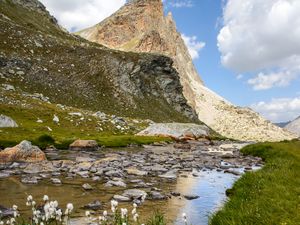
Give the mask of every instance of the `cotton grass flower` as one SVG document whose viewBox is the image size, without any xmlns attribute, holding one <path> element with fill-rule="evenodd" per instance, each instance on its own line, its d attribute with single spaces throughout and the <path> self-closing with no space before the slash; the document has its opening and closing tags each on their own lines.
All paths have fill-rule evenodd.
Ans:
<svg viewBox="0 0 300 225">
<path fill-rule="evenodd" d="M 48 195 L 44 195 L 43 197 L 43 201 L 47 202 L 48 200 L 49 202 L 49 198 Z"/>
<path fill-rule="evenodd" d="M 118 202 L 114 200 L 111 200 L 111 210 L 114 214 L 115 213 L 118 205 Z"/>
<path fill-rule="evenodd" d="M 27 198 L 26 206 L 31 206 L 32 204 L 33 199 L 32 195 L 29 195 Z"/>
<path fill-rule="evenodd" d="M 74 208 L 73 204 L 72 203 L 68 203 L 66 207 L 65 215 L 67 216 L 71 214 Z"/>
<path fill-rule="evenodd" d="M 105 209 L 105 211 L 103 211 L 103 215 L 105 218 L 108 214 L 108 213 Z"/>
<path fill-rule="evenodd" d="M 133 216 L 133 219 L 136 223 L 137 221 L 139 216 L 136 212 Z"/>
<path fill-rule="evenodd" d="M 128 210 L 125 208 L 121 208 L 121 218 L 123 219 L 127 217 Z"/>
</svg>

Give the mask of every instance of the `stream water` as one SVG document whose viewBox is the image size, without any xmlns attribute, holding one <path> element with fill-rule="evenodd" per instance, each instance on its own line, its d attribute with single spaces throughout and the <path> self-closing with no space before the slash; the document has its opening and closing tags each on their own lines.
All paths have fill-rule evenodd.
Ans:
<svg viewBox="0 0 300 225">
<path fill-rule="evenodd" d="M 178 178 L 172 182 L 152 176 L 139 178 L 146 182 L 155 184 L 155 188 L 169 196 L 168 200 L 146 200 L 138 209 L 140 215 L 142 220 L 150 217 L 153 212 L 158 211 L 162 212 L 166 217 L 168 224 L 174 224 L 179 225 L 183 224 L 182 214 L 186 212 L 188 224 L 199 225 L 207 225 L 211 214 L 220 208 L 226 200 L 225 190 L 233 186 L 233 184 L 240 176 L 229 173 L 224 173 L 223 170 L 204 168 L 196 171 L 182 171 L 178 174 Z M 75 210 L 72 221 L 74 225 L 86 223 L 84 216 L 85 210 L 82 208 L 89 203 L 98 200 L 103 204 L 103 208 L 94 215 L 99 215 L 105 209 L 110 209 L 110 201 L 115 194 L 120 194 L 125 190 L 133 187 L 134 183 L 130 183 L 130 179 L 126 179 L 127 187 L 106 187 L 104 177 L 99 181 L 91 181 L 91 179 L 78 177 L 71 179 L 67 178 L 63 173 L 58 178 L 62 180 L 63 185 L 56 185 L 51 183 L 49 179 L 41 179 L 37 184 L 31 185 L 25 184 L 20 181 L 20 175 L 15 175 L 5 178 L 0 179 L 0 205 L 10 207 L 14 204 L 18 205 L 22 214 L 29 215 L 30 209 L 25 205 L 27 196 L 32 195 L 39 204 L 44 194 L 47 194 L 53 200 L 57 200 L 62 208 L 65 208 L 66 204 L 70 202 L 74 204 Z M 93 190 L 89 191 L 84 191 L 81 184 L 88 183 L 93 186 Z M 198 195 L 199 198 L 192 200 L 186 200 L 183 196 L 187 194 Z M 65 151 L 58 157 L 57 155 L 53 158 L 63 158 L 67 157 L 69 159 L 73 157 L 72 155 L 67 155 Z M 120 207 L 126 207 L 131 211 L 131 203 L 120 203 Z M 178 192 L 182 195 L 177 197 L 170 195 L 171 192 Z M 243 166 L 234 169 L 240 172 L 244 171 Z M 147 188 L 139 188 L 148 192 L 151 191 L 151 187 Z M 253 170 L 259 168 L 253 166 Z"/>
</svg>

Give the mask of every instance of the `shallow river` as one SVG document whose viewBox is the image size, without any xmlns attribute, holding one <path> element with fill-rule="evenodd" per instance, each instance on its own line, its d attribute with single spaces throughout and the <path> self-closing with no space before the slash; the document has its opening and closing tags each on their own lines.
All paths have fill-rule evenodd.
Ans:
<svg viewBox="0 0 300 225">
<path fill-rule="evenodd" d="M 222 206 L 226 200 L 225 190 L 232 186 L 239 176 L 214 169 L 203 169 L 196 172 L 180 172 L 176 181 L 170 182 L 157 177 L 147 177 L 139 178 L 148 183 L 154 182 L 156 188 L 161 189 L 161 192 L 167 194 L 170 198 L 161 201 L 153 200 L 147 200 L 137 209 L 140 215 L 142 220 L 149 217 L 156 210 L 164 213 L 169 224 L 184 224 L 182 218 L 184 212 L 187 216 L 188 224 L 199 225 L 207 225 L 209 220 L 210 215 Z M 73 179 L 66 179 L 63 174 L 57 177 L 62 180 L 63 185 L 53 185 L 49 179 L 42 179 L 38 184 L 30 185 L 21 183 L 19 176 L 15 175 L 7 178 L 0 179 L 0 205 L 10 207 L 14 204 L 18 205 L 22 213 L 29 215 L 29 210 L 25 204 L 27 195 L 32 195 L 39 204 L 44 194 L 48 194 L 51 200 L 57 200 L 62 208 L 65 208 L 66 204 L 70 202 L 74 204 L 75 210 L 73 217 L 72 224 L 83 224 L 85 221 L 84 215 L 85 211 L 82 207 L 93 201 L 98 200 L 103 203 L 103 209 L 95 213 L 95 216 L 100 214 L 104 209 L 110 209 L 109 203 L 114 194 L 119 194 L 127 189 L 132 188 L 133 184 L 126 180 L 127 188 L 117 187 L 104 187 L 105 179 L 98 181 L 91 181 L 91 179 L 77 177 Z M 94 189 L 90 191 L 84 191 L 81 184 L 88 183 L 92 185 Z M 198 195 L 199 198 L 192 200 L 187 200 L 182 196 L 187 194 Z M 126 207 L 131 211 L 131 204 L 121 202 L 120 207 Z M 176 191 L 182 194 L 178 197 L 172 196 L 168 193 Z M 138 188 L 149 192 L 152 188 Z M 242 173 L 243 167 L 234 169 Z M 73 158 L 69 154 L 68 159 Z M 62 154 L 59 158 L 63 158 Z"/>
</svg>

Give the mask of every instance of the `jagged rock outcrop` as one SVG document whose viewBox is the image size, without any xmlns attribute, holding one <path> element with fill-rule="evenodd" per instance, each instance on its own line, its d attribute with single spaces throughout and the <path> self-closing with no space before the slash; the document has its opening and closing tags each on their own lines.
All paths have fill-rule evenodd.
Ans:
<svg viewBox="0 0 300 225">
<path fill-rule="evenodd" d="M 0 84 L 13 84 L 14 88 L 11 92 L 11 97 L 16 91 L 30 94 L 39 93 L 47 97 L 48 102 L 85 109 L 134 118 L 148 119 L 158 122 L 199 122 L 194 110 L 190 107 L 182 93 L 182 86 L 180 82 L 178 73 L 173 66 L 173 61 L 168 57 L 160 55 L 122 52 L 92 43 L 64 31 L 57 24 L 55 19 L 46 11 L 44 6 L 36 0 L 1 0 L 0 5 L 0 39 L 1 43 L 0 48 Z"/>
<path fill-rule="evenodd" d="M 284 128 L 291 132 L 295 134 L 299 137 L 300 137 L 300 117 L 297 118 L 286 125 Z"/>
<path fill-rule="evenodd" d="M 187 49 L 181 36 L 176 30 L 176 26 L 171 14 L 164 16 L 163 4 L 161 0 L 133 0 L 126 4 L 118 11 L 111 16 L 100 23 L 90 28 L 84 30 L 77 33 L 82 37 L 94 42 L 102 44 L 108 47 L 126 51 L 159 53 L 171 57 L 174 61 L 174 66 L 180 74 L 180 81 L 183 87 L 183 93 L 190 105 L 194 108 L 198 115 L 199 119 L 224 136 L 235 139 L 251 141 L 276 141 L 295 138 L 295 136 L 265 120 L 256 113 L 249 109 L 237 107 L 233 105 L 204 86 L 203 83 L 197 73 Z"/>
</svg>

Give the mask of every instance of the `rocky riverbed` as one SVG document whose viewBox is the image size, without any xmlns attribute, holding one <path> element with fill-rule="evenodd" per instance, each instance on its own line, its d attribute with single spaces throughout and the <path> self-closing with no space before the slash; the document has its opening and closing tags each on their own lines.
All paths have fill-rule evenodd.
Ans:
<svg viewBox="0 0 300 225">
<path fill-rule="evenodd" d="M 76 209 L 75 218 L 83 215 L 85 209 L 97 211 L 109 208 L 109 202 L 112 198 L 125 205 L 137 203 L 147 216 L 151 215 L 150 210 L 160 209 L 169 216 L 167 217 L 171 224 L 178 220 L 177 215 L 191 202 L 197 202 L 198 208 L 202 201 L 209 205 L 211 210 L 215 210 L 225 198 L 225 190 L 243 173 L 260 167 L 262 163 L 260 158 L 244 156 L 238 150 L 249 143 L 244 143 L 197 141 L 190 141 L 182 143 L 161 144 L 139 147 L 130 147 L 122 149 L 102 149 L 95 151 L 80 151 L 58 150 L 51 148 L 45 150 L 48 161 L 33 163 L 16 163 L 2 164 L 0 170 L 0 205 L 7 207 L 18 203 L 22 210 L 26 211 L 24 199 L 30 194 L 40 197 L 46 194 L 53 197 L 63 204 L 73 202 Z M 204 189 L 199 192 L 199 188 L 203 183 L 208 182 Z M 189 216 L 197 222 L 197 212 Z M 198 221 L 207 221 L 207 214 L 206 219 Z M 206 197 L 212 194 L 211 198 Z"/>
</svg>

